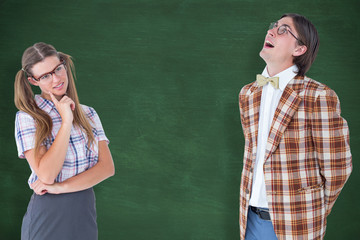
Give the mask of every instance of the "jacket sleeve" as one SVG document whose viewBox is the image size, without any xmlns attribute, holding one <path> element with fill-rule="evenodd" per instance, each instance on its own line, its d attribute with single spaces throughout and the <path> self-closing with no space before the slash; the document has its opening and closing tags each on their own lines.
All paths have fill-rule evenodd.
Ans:
<svg viewBox="0 0 360 240">
<path fill-rule="evenodd" d="M 251 84 L 245 85 L 241 90 L 239 94 L 239 104 L 240 118 L 243 132 L 245 139 L 246 137 L 249 126 L 249 118 L 244 116 L 246 115 L 244 113 L 249 111 L 250 106 L 251 107 L 248 100 L 246 100 L 246 95 L 252 85 L 252 82 Z"/>
<path fill-rule="evenodd" d="M 330 215 L 331 210 L 345 183 L 349 177 L 352 170 L 352 160 L 350 149 L 348 124 L 345 119 L 340 116 L 341 111 L 339 99 L 334 91 L 326 87 L 318 93 L 315 100 L 312 117 L 312 133 L 316 156 L 320 169 L 320 174 L 322 175 L 324 182 L 325 205 L 326 211 L 326 216 Z"/>
<path fill-rule="evenodd" d="M 243 95 L 242 91 L 240 91 L 239 96 L 239 108 L 240 116 L 241 124 L 244 136 L 246 135 L 246 131 L 245 124 L 246 126 L 244 115 L 244 102 Z"/>
</svg>

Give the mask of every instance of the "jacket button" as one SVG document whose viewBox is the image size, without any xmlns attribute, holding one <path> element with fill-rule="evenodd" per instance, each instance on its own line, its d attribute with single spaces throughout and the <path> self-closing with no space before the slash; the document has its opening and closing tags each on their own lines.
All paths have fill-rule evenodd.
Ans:
<svg viewBox="0 0 360 240">
<path fill-rule="evenodd" d="M 246 194 L 249 194 L 249 189 L 247 189 L 245 190 Z"/>
</svg>

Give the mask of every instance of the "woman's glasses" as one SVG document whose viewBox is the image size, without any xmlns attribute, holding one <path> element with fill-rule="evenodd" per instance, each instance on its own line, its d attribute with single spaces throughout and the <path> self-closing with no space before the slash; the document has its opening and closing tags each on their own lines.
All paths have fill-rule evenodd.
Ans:
<svg viewBox="0 0 360 240">
<path fill-rule="evenodd" d="M 40 77 L 36 78 L 33 75 L 32 77 L 35 81 L 48 82 L 53 79 L 53 74 L 54 74 L 59 77 L 64 75 L 65 73 L 66 75 L 66 70 L 65 61 L 62 61 L 60 64 L 55 67 L 52 71 L 42 74 Z"/>
</svg>

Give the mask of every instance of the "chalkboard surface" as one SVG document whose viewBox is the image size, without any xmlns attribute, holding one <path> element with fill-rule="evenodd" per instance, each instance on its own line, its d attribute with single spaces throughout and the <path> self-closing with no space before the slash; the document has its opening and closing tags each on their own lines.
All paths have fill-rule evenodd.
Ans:
<svg viewBox="0 0 360 240">
<path fill-rule="evenodd" d="M 255 80 L 255 75 L 262 72 L 265 64 L 259 55 L 269 23 L 278 19 L 283 13 L 296 12 L 307 16 L 317 28 L 320 36 L 320 52 L 307 76 L 326 84 L 336 91 L 341 101 L 342 114 L 349 122 L 354 171 L 329 216 L 326 239 L 359 239 L 359 173 L 356 161 L 359 155 L 360 136 L 358 103 L 360 102 L 358 71 L 359 67 L 359 0 L 330 1 L 200 0 L 177 1 L 147 0 L 117 0 L 7 1 L 1 0 L 0 5 L 0 88 L 1 93 L 0 180 L 1 199 L 0 239 L 20 239 L 21 221 L 32 193 L 26 184 L 30 171 L 26 160 L 18 159 L 14 137 L 14 122 L 16 109 L 13 103 L 13 85 L 15 73 L 21 68 L 21 55 L 27 47 L 40 41 L 52 44 L 59 50 L 74 56 L 77 73 L 77 86 L 81 103 L 94 107 L 99 114 L 108 137 L 116 168 L 116 175 L 95 187 L 99 230 L 99 239 L 182 239 L 239 239 L 238 213 L 239 189 L 244 143 L 239 117 L 238 94 L 242 86 Z"/>
</svg>

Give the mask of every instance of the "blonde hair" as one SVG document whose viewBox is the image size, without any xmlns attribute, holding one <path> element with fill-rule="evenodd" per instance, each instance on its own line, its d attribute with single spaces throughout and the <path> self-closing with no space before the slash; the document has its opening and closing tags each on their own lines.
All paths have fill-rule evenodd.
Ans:
<svg viewBox="0 0 360 240">
<path fill-rule="evenodd" d="M 75 104 L 75 109 L 73 113 L 74 119 L 73 121 L 74 125 L 82 129 L 87 134 L 89 147 L 95 140 L 90 123 L 87 118 L 80 104 L 75 85 L 75 68 L 71 56 L 57 51 L 53 46 L 42 42 L 39 42 L 28 48 L 24 52 L 22 58 L 22 69 L 17 72 L 14 85 L 14 101 L 17 108 L 19 110 L 29 114 L 34 118 L 36 126 L 35 141 L 35 154 L 38 154 L 41 145 L 51 134 L 52 126 L 53 126 L 51 117 L 44 111 L 38 107 L 34 99 L 34 95 L 27 77 L 32 76 L 32 67 L 37 63 L 43 61 L 46 57 L 53 56 L 57 56 L 61 60 L 65 61 L 67 74 L 69 82 L 67 92 L 66 91 L 67 96 L 73 100 Z"/>
</svg>

